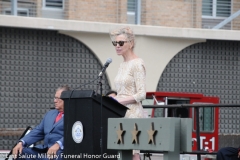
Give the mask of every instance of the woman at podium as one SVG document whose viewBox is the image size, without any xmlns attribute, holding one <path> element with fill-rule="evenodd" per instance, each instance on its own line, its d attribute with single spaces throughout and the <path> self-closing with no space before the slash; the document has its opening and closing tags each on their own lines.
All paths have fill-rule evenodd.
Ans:
<svg viewBox="0 0 240 160">
<path fill-rule="evenodd" d="M 124 28 L 117 29 L 110 32 L 110 36 L 112 40 L 112 43 L 115 48 L 117 55 L 122 56 L 123 60 L 119 67 L 118 72 L 114 80 L 115 87 L 117 92 L 117 97 L 113 97 L 120 103 L 124 105 L 130 109 L 126 113 L 125 118 L 142 118 L 144 115 L 143 108 L 141 102 L 143 100 L 146 98 L 146 86 L 145 82 L 146 76 L 146 72 L 145 68 L 144 61 L 140 58 L 134 53 L 135 41 L 135 37 L 133 32 L 130 27 L 122 27 Z M 133 160 L 140 160 L 139 151 L 134 150 Z"/>
</svg>

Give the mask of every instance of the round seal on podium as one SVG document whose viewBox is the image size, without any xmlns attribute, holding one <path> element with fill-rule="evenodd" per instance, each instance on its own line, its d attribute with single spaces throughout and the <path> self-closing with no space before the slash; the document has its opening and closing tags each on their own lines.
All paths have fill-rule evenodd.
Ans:
<svg viewBox="0 0 240 160">
<path fill-rule="evenodd" d="M 72 136 L 73 140 L 77 143 L 81 143 L 84 135 L 83 134 L 83 126 L 81 122 L 80 121 L 76 121 L 73 125 L 72 130 Z"/>
</svg>

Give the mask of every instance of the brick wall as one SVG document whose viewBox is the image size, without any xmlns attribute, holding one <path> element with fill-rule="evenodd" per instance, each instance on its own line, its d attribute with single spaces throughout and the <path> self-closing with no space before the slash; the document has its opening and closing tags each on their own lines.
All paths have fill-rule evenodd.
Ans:
<svg viewBox="0 0 240 160">
<path fill-rule="evenodd" d="M 141 0 L 141 24 L 143 25 L 166 26 L 170 27 L 197 28 L 201 27 L 201 9 L 202 5 L 201 1 L 194 2 L 186 0 Z M 88 1 L 80 0 L 82 1 L 76 0 L 72 0 L 70 1 L 65 1 L 65 7 L 66 19 L 72 20 L 91 21 L 101 22 L 120 23 L 127 23 L 127 0 L 110 0 L 100 1 L 96 0 Z"/>
<path fill-rule="evenodd" d="M 66 18 L 70 20 L 93 21 L 100 22 L 121 23 L 126 23 L 127 21 L 127 0 L 115 1 L 117 0 L 103 0 L 105 1 L 93 0 L 90 1 L 86 0 L 80 0 L 82 1 L 76 0 L 72 0 L 70 1 L 66 1 L 65 4 L 66 8 L 65 9 L 66 14 Z"/>
<path fill-rule="evenodd" d="M 31 7 L 31 16 L 53 18 L 57 16 L 47 16 L 53 14 L 62 14 L 63 16 L 58 15 L 59 19 L 73 20 L 86 21 L 98 22 L 117 23 L 128 23 L 127 10 L 127 4 L 128 0 L 106 0 L 102 1 L 98 0 L 64 0 L 64 11 L 60 13 L 53 9 L 51 10 L 45 9 L 43 12 L 42 6 L 43 0 L 24 0 L 28 2 L 28 6 L 27 8 Z M 169 27 L 192 28 L 202 28 L 202 0 L 141 0 L 141 25 L 164 26 Z M 240 30 L 240 15 L 231 22 L 233 30 Z M 232 0 L 232 14 L 239 10 L 240 6 L 239 0 Z M 10 2 L 0 0 L 0 10 L 3 14 L 3 9 L 11 7 Z M 214 21 L 218 19 L 208 19 L 209 23 L 219 23 Z M 18 2 L 19 7 L 26 8 L 20 5 L 24 4 L 19 0 Z"/>
<path fill-rule="evenodd" d="M 41 12 L 42 4 L 42 0 L 37 0 L 36 5 L 36 12 L 37 10 L 36 15 L 37 17 L 41 17 L 42 16 Z"/>
<path fill-rule="evenodd" d="M 143 0 L 142 3 L 142 24 L 147 25 L 162 26 L 175 27 L 190 28 L 188 27 L 195 28 L 199 28 L 201 25 L 201 2 L 198 1 L 193 3 L 189 1 L 183 0 L 157 0 L 159 1 L 151 0 Z"/>
<path fill-rule="evenodd" d="M 141 0 L 141 25 L 165 26 L 168 27 L 193 28 L 202 28 L 202 0 Z M 99 22 L 120 23 L 127 23 L 127 0 L 104 0 L 106 1 L 93 0 L 89 1 L 85 0 L 65 0 L 65 11 L 66 19 L 72 20 L 91 21 Z M 232 23 L 232 29 L 240 29 L 239 24 L 240 18 L 235 18 Z M 240 4 L 237 0 L 233 0 L 232 5 L 233 3 L 233 14 L 240 8 Z"/>
<path fill-rule="evenodd" d="M 232 30 L 240 30 L 240 16 L 239 16 L 235 18 L 232 22 Z M 233 0 L 232 3 L 233 4 L 232 7 L 233 5 L 232 10 L 232 14 L 233 14 L 239 10 L 240 6 L 239 0 Z"/>
</svg>

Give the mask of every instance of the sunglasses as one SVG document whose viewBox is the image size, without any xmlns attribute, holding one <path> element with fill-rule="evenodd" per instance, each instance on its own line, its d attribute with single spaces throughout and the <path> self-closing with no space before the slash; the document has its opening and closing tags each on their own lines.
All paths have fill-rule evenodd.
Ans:
<svg viewBox="0 0 240 160">
<path fill-rule="evenodd" d="M 112 41 L 113 46 L 117 46 L 118 43 L 120 45 L 118 46 L 123 46 L 125 42 L 126 43 L 129 41 Z"/>
</svg>

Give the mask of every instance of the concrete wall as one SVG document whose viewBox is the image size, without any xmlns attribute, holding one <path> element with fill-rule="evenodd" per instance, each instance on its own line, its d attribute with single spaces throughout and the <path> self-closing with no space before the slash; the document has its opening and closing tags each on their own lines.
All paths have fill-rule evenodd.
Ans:
<svg viewBox="0 0 240 160">
<path fill-rule="evenodd" d="M 236 31 L 215 30 L 189 29 L 171 28 L 151 26 L 144 26 L 128 25 L 134 29 L 136 36 L 136 46 L 135 51 L 138 56 L 144 59 L 147 71 L 147 91 L 155 91 L 162 72 L 170 60 L 179 52 L 183 49 L 193 44 L 206 41 L 207 39 L 224 40 L 239 40 L 240 32 Z M 52 30 L 50 29 L 58 30 L 62 34 L 68 35 L 77 39 L 89 47 L 98 58 L 103 65 L 110 56 L 114 60 L 107 70 L 107 75 L 111 87 L 113 87 L 113 80 L 116 74 L 119 64 L 122 60 L 122 58 L 116 55 L 109 36 L 109 30 L 115 28 L 126 25 L 121 24 L 105 23 L 74 21 L 70 21 L 48 19 L 7 16 L 0 16 L 0 26 L 11 26 L 23 28 L 43 29 Z"/>
</svg>

